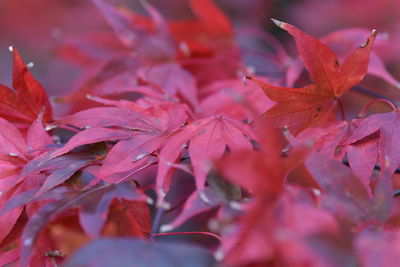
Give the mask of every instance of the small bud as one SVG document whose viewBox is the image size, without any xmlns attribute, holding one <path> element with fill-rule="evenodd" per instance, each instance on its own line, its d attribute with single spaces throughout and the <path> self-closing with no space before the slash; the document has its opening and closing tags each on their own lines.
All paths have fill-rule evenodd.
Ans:
<svg viewBox="0 0 400 267">
<path fill-rule="evenodd" d="M 12 52 L 14 51 L 14 47 L 12 45 L 8 47 L 8 49 L 11 53 Z"/>
<path fill-rule="evenodd" d="M 209 199 L 205 194 L 204 192 L 200 192 L 199 195 L 201 200 L 207 204 L 211 205 L 211 201 Z"/>
</svg>

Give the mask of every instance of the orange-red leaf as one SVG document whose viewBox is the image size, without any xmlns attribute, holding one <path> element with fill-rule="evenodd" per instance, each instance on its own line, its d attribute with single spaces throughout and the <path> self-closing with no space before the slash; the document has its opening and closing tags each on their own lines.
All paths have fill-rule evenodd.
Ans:
<svg viewBox="0 0 400 267">
<path fill-rule="evenodd" d="M 16 48 L 9 47 L 13 54 L 14 63 L 13 70 L 13 90 L 3 85 L 0 85 L 0 116 L 16 124 L 20 128 L 26 128 L 43 113 L 43 121 L 47 122 L 52 119 L 52 109 L 47 95 L 45 91 L 38 81 L 36 81 L 26 66 Z"/>
<path fill-rule="evenodd" d="M 340 65 L 333 51 L 327 46 L 313 37 L 306 34 L 293 25 L 283 22 L 277 20 L 273 20 L 275 24 L 288 32 L 294 37 L 298 51 L 311 78 L 314 83 L 302 88 L 296 88 L 278 87 L 250 78 L 262 87 L 265 93 L 269 98 L 277 103 L 274 107 L 268 110 L 265 114 L 276 126 L 295 126 L 299 129 L 321 122 L 329 121 L 335 118 L 337 99 L 352 87 L 360 82 L 363 78 L 367 70 L 371 51 L 377 32 L 374 29 L 366 42 L 352 52 L 345 60 L 342 65 Z"/>
</svg>

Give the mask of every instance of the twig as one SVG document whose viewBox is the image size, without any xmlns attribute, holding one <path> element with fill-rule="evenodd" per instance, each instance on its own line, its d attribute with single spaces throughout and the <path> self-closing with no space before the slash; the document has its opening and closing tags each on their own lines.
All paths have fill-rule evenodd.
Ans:
<svg viewBox="0 0 400 267">
<path fill-rule="evenodd" d="M 220 241 L 221 241 L 221 237 L 218 235 L 214 233 L 208 232 L 199 232 L 193 231 L 195 232 L 178 232 L 164 233 L 160 233 L 152 234 L 152 236 L 163 236 L 180 235 L 191 235 L 196 234 L 210 236 L 215 238 Z"/>
</svg>

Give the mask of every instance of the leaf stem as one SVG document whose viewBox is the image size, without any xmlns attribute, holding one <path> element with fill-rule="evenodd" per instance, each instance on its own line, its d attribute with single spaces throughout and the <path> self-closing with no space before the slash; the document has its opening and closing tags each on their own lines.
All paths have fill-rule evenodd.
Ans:
<svg viewBox="0 0 400 267">
<path fill-rule="evenodd" d="M 390 98 L 383 95 L 374 91 L 372 91 L 366 88 L 364 88 L 360 86 L 355 86 L 351 89 L 354 91 L 360 94 L 368 97 L 374 99 L 378 99 L 376 98 L 382 99 L 386 99 L 392 102 L 396 102 Z"/>
<path fill-rule="evenodd" d="M 214 233 L 208 232 L 203 232 L 194 231 L 190 232 L 180 232 L 162 233 L 158 233 L 152 234 L 153 238 L 155 236 L 163 236 L 180 235 L 194 235 L 192 234 L 204 235 L 213 237 L 218 240 L 221 241 L 221 237 L 218 235 Z"/>
<path fill-rule="evenodd" d="M 364 106 L 358 116 L 361 118 L 366 116 L 366 112 L 368 108 L 372 105 L 377 102 L 382 102 L 388 104 L 393 110 L 393 111 L 397 112 L 398 110 L 398 108 L 390 101 L 386 99 L 374 99 Z"/>
</svg>

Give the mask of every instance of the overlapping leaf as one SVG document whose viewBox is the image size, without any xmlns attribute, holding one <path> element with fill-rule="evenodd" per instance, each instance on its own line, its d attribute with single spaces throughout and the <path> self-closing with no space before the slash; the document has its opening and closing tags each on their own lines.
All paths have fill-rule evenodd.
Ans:
<svg viewBox="0 0 400 267">
<path fill-rule="evenodd" d="M 52 195 L 50 191 L 50 197 L 55 197 L 55 201 L 48 203 L 42 207 L 32 216 L 24 230 L 22 237 L 21 265 L 27 265 L 32 255 L 32 252 L 35 248 L 35 243 L 41 233 L 51 221 L 62 215 L 67 211 L 73 208 L 80 207 L 79 218 L 80 224 L 87 235 L 92 236 L 99 236 L 102 229 L 105 231 L 111 231 L 110 233 L 122 231 L 128 231 L 128 229 L 117 229 L 115 225 L 109 230 L 103 227 L 108 217 L 111 202 L 114 198 L 125 199 L 131 201 L 146 201 L 147 198 L 143 195 L 136 191 L 134 187 L 128 184 L 123 184 L 119 185 L 100 185 L 84 192 L 74 191 L 59 192 L 59 194 Z M 114 221 L 118 223 L 122 225 L 126 223 L 125 227 L 135 227 L 137 237 L 145 235 L 143 233 L 149 232 L 150 228 L 147 205 L 143 204 L 134 209 L 130 209 L 127 207 L 122 207 L 122 213 L 126 213 L 128 217 L 131 216 L 132 224 L 128 221 L 115 221 L 118 218 L 113 218 Z M 117 216 L 121 208 L 116 207 Z M 125 205 L 123 202 L 118 205 Z"/>
<path fill-rule="evenodd" d="M 347 142 L 351 144 L 361 140 L 379 131 L 378 150 L 369 155 L 371 160 L 375 160 L 378 153 L 380 165 L 385 176 L 393 174 L 400 163 L 400 150 L 399 143 L 397 139 L 397 134 L 399 131 L 400 119 L 398 111 L 392 111 L 394 112 L 376 114 L 369 116 L 362 121 Z M 376 142 L 371 145 L 376 147 Z"/>
<path fill-rule="evenodd" d="M 44 146 L 52 142 L 49 137 L 44 131 L 43 127 L 38 122 L 34 122 L 28 130 L 27 137 L 27 141 L 16 127 L 4 119 L 0 118 L 0 126 L 2 130 L 0 136 L 0 169 L 1 173 L 0 178 L 0 210 L 9 200 L 14 198 L 18 195 L 35 187 L 39 187 L 45 178 L 45 176 L 40 174 L 31 176 L 29 180 L 24 180 L 21 174 L 25 165 L 32 159 L 40 154 Z M 22 206 L 18 209 L 7 211 L 2 221 L 1 219 L 0 242 L 7 236 L 12 229 L 22 211 Z"/>
<path fill-rule="evenodd" d="M 212 166 L 212 161 L 221 158 L 227 150 L 234 151 L 252 148 L 249 138 L 253 138 L 253 133 L 247 125 L 226 116 L 214 116 L 195 121 L 187 125 L 168 139 L 161 151 L 159 157 L 159 161 L 157 177 L 157 188 L 163 192 L 168 192 L 171 182 L 172 168 L 179 159 L 183 149 L 188 145 L 188 152 L 196 181 L 196 186 L 198 190 L 204 189 L 207 174 Z"/>
<path fill-rule="evenodd" d="M 120 141 L 112 147 L 105 158 L 102 166 L 97 174 L 98 177 L 109 182 L 119 182 L 144 167 L 155 162 L 151 158 L 152 154 L 158 151 L 163 145 L 170 134 L 180 127 L 187 117 L 185 108 L 179 105 L 175 106 L 167 104 L 163 109 L 159 107 L 152 107 L 148 109 L 142 109 L 142 113 L 132 110 L 113 107 L 96 108 L 82 111 L 58 121 L 57 124 L 66 126 L 70 124 L 76 127 L 89 128 L 74 135 L 65 146 L 53 152 L 49 157 L 50 159 L 58 157 L 70 151 L 79 146 L 105 141 Z M 121 177 L 112 175 L 119 173 L 126 173 Z"/>
<path fill-rule="evenodd" d="M 197 247 L 181 243 L 166 243 L 162 242 L 157 244 L 149 242 L 131 239 L 115 239 L 104 239 L 92 242 L 73 255 L 69 261 L 65 265 L 66 267 L 79 266 L 77 265 L 104 267 L 116 264 L 120 266 L 147 266 L 162 267 L 185 266 L 190 260 L 190 266 L 196 267 L 209 266 L 213 265 L 215 261 L 210 254 L 206 251 Z M 108 257 L 109 253 L 113 253 L 113 257 Z"/>
<path fill-rule="evenodd" d="M 306 160 L 306 165 L 311 174 L 323 190 L 322 194 L 322 206 L 338 216 L 355 227 L 360 227 L 360 228 L 372 226 L 379 227 L 385 223 L 388 218 L 392 203 L 392 194 L 391 183 L 387 176 L 377 184 L 373 197 L 369 196 L 367 189 L 357 177 L 353 176 L 348 168 L 340 163 L 331 159 L 324 158 L 322 155 L 314 154 Z"/>
</svg>

